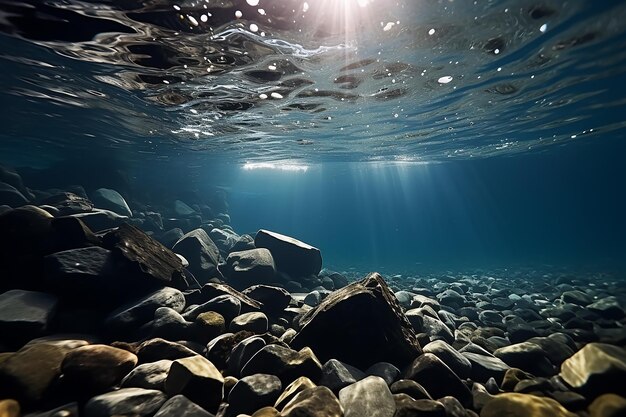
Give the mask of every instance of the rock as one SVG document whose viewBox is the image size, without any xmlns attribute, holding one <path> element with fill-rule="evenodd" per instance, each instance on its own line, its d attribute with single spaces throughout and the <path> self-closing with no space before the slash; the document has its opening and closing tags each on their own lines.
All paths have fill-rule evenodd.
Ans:
<svg viewBox="0 0 626 417">
<path fill-rule="evenodd" d="M 175 253 L 180 253 L 190 264 L 189 269 L 200 283 L 206 283 L 210 278 L 220 276 L 217 267 L 220 261 L 220 255 L 219 250 L 215 244 L 203 229 L 199 228 L 187 233 L 178 240 L 174 245 L 172 249 Z"/>
<path fill-rule="evenodd" d="M 231 374 L 235 376 L 239 376 L 244 365 L 261 349 L 266 346 L 265 340 L 257 336 L 253 336 L 245 339 L 238 343 L 233 349 L 227 361 L 228 369 Z"/>
<path fill-rule="evenodd" d="M 485 404 L 492 400 L 494 397 L 486 388 L 486 387 L 479 383 L 474 382 L 472 385 L 472 396 L 473 408 L 477 410 L 481 410 Z"/>
<path fill-rule="evenodd" d="M 573 355 L 577 349 L 576 345 L 573 339 L 567 335 L 562 333 L 555 333 L 545 337 L 535 337 L 527 340 L 529 342 L 535 344 L 541 347 L 546 354 L 551 363 L 557 366 L 560 366 L 562 362 Z"/>
<path fill-rule="evenodd" d="M 207 283 L 202 288 L 202 294 L 206 296 L 209 300 L 221 295 L 230 295 L 238 299 L 241 305 L 241 313 L 244 313 L 254 311 L 261 311 L 262 305 L 255 300 L 225 284 Z"/>
<path fill-rule="evenodd" d="M 469 360 L 472 366 L 471 377 L 473 381 L 485 382 L 492 377 L 498 381 L 502 380 L 506 371 L 510 368 L 505 362 L 496 357 L 483 355 L 470 352 L 463 352 L 462 354 Z"/>
<path fill-rule="evenodd" d="M 450 395 L 456 397 L 466 408 L 472 401 L 472 397 L 469 390 L 452 370 L 436 356 L 430 353 L 425 353 L 415 359 L 405 371 L 404 378 L 413 380 L 419 382 L 433 398 L 439 398 Z"/>
<path fill-rule="evenodd" d="M 85 406 L 83 415 L 86 417 L 106 417 L 127 415 L 131 415 L 136 417 L 143 416 L 150 416 L 156 412 L 166 400 L 165 396 L 161 391 L 136 388 L 125 388 L 119 390 L 99 395 L 90 399 Z"/>
<path fill-rule="evenodd" d="M 175 245 L 175 243 L 181 239 L 185 235 L 181 228 L 173 228 L 168 230 L 161 235 L 159 239 L 166 247 L 171 248 Z"/>
<path fill-rule="evenodd" d="M 137 300 L 120 307 L 111 313 L 109 315 L 105 321 L 105 326 L 110 333 L 127 333 L 135 330 L 152 319 L 156 310 L 161 307 L 168 307 L 179 313 L 185 308 L 185 298 L 181 291 L 170 287 L 164 287 L 149 294 Z"/>
<path fill-rule="evenodd" d="M 163 404 L 154 417 L 169 417 L 173 416 L 182 417 L 214 417 L 213 415 L 202 408 L 182 395 L 177 395 L 172 397 Z"/>
<path fill-rule="evenodd" d="M 624 310 L 620 304 L 618 299 L 614 296 L 609 296 L 593 303 L 588 305 L 587 307 L 589 310 L 598 314 L 602 317 L 608 319 L 612 319 L 617 320 L 622 319 L 625 315 Z"/>
<path fill-rule="evenodd" d="M 324 362 L 333 358 L 350 363 L 361 369 L 365 369 L 377 362 L 389 362 L 401 369 L 422 352 L 415 334 L 393 294 L 379 274 L 373 273 L 360 282 L 352 284 L 332 293 L 316 308 L 305 314 L 301 320 L 301 329 L 291 342 L 293 348 L 311 347 Z"/>
<path fill-rule="evenodd" d="M 50 343 L 38 343 L 27 345 L 15 353 L 8 355 L 0 361 L 0 398 L 12 398 L 18 401 L 23 407 L 36 405 L 43 399 L 50 386 L 61 375 L 61 363 L 70 348 Z"/>
<path fill-rule="evenodd" d="M 275 402 L 275 407 L 278 409 L 283 409 L 285 405 L 291 401 L 297 394 L 309 388 L 313 388 L 316 386 L 309 378 L 305 377 L 300 377 L 287 386 L 283 392 Z"/>
<path fill-rule="evenodd" d="M 187 311 L 183 315 L 183 317 L 188 320 L 195 320 L 198 315 L 204 312 L 211 311 L 218 313 L 224 317 L 225 323 L 232 321 L 235 317 L 240 315 L 241 309 L 241 302 L 236 297 L 226 294 L 225 295 L 221 295 L 211 299 L 207 302 L 201 305 L 195 307 Z"/>
<path fill-rule="evenodd" d="M 15 208 L 29 204 L 29 200 L 19 191 L 13 186 L 3 182 L 0 182 L 0 205 L 7 205 L 13 208 Z"/>
<path fill-rule="evenodd" d="M 575 305 L 585 306 L 592 303 L 593 299 L 587 294 L 581 291 L 577 290 L 573 290 L 571 291 L 567 291 L 562 294 L 561 298 L 564 302 L 568 303 L 577 304 Z"/>
<path fill-rule="evenodd" d="M 461 379 L 469 378 L 471 373 L 472 366 L 469 360 L 444 341 L 442 340 L 437 340 L 427 344 L 423 348 L 424 353 L 431 353 L 438 357 L 442 361 Z"/>
<path fill-rule="evenodd" d="M 88 393 L 95 393 L 100 392 L 117 384 L 134 368 L 138 361 L 137 356 L 130 352 L 120 349 L 105 345 L 88 345 L 74 349 L 68 353 L 64 359 L 61 367 L 64 377 L 64 381 L 70 384 L 77 390 Z"/>
<path fill-rule="evenodd" d="M 263 407 L 255 412 L 251 417 L 278 417 L 280 416 L 280 412 L 276 409 L 273 407 Z"/>
<path fill-rule="evenodd" d="M 169 373 L 165 383 L 165 392 L 169 395 L 173 395 L 182 394 L 189 399 L 207 410 L 211 412 L 216 412 L 223 397 L 224 379 L 216 367 L 208 360 L 201 356 L 197 355 L 188 358 L 178 359 L 173 362 Z"/>
<path fill-rule="evenodd" d="M 20 407 L 18 402 L 14 400 L 10 399 L 0 400 L 0 417 L 20 417 Z"/>
<path fill-rule="evenodd" d="M 291 294 L 284 289 L 279 287 L 263 285 L 255 285 L 246 289 L 242 293 L 262 304 L 262 309 L 270 313 L 277 313 L 288 307 L 292 299 Z"/>
<path fill-rule="evenodd" d="M 176 216 L 183 217 L 189 217 L 197 214 L 196 211 L 180 200 L 175 200 L 174 205 L 174 212 Z"/>
<path fill-rule="evenodd" d="M 423 323 L 422 332 L 428 334 L 431 340 L 443 340 L 449 343 L 454 343 L 454 336 L 452 332 L 441 320 L 433 318 L 427 315 L 423 315 L 422 319 Z"/>
<path fill-rule="evenodd" d="M 484 325 L 489 326 L 501 326 L 503 323 L 503 318 L 501 314 L 497 311 L 493 310 L 484 310 L 479 313 L 479 319 Z"/>
<path fill-rule="evenodd" d="M 446 396 L 438 400 L 443 406 L 445 410 L 446 417 L 466 417 L 466 411 L 465 409 L 456 398 L 450 396 Z"/>
<path fill-rule="evenodd" d="M 15 346 L 20 346 L 27 341 L 42 335 L 47 330 L 49 323 L 55 312 L 58 300 L 55 296 L 41 292 L 17 290 L 10 290 L 0 295 L 0 334 L 11 336 L 6 340 Z"/>
<path fill-rule="evenodd" d="M 117 258 L 124 258 L 128 262 L 131 273 L 148 281 L 184 290 L 189 286 L 185 280 L 181 261 L 174 253 L 136 227 L 124 223 L 117 229 L 108 233 L 102 238 L 106 247 L 114 252 Z"/>
<path fill-rule="evenodd" d="M 316 248 L 298 240 L 288 236 L 266 230 L 261 229 L 256 234 L 254 243 L 256 248 L 264 248 L 269 249 L 279 271 L 283 272 L 294 278 L 312 275 L 317 275 L 321 271 L 322 263 L 321 252 Z"/>
<path fill-rule="evenodd" d="M 608 394 L 604 394 L 596 398 L 589 407 L 590 417 L 622 417 L 626 415 L 626 398 L 610 393 Z"/>
<path fill-rule="evenodd" d="M 611 345 L 599 343 L 589 343 L 561 364 L 560 376 L 570 386 L 586 395 L 597 395 L 608 392 L 612 392 L 621 395 L 626 395 L 626 387 L 623 382 L 626 378 L 626 351 L 622 348 Z"/>
<path fill-rule="evenodd" d="M 282 389 L 282 385 L 280 380 L 277 376 L 265 374 L 254 374 L 240 379 L 231 390 L 228 399 L 230 415 L 235 416 L 242 414 L 251 414 L 263 407 L 273 405 L 280 395 Z"/>
<path fill-rule="evenodd" d="M 381 377 L 385 381 L 387 385 L 391 385 L 399 379 L 401 375 L 401 371 L 396 367 L 394 365 L 387 362 L 378 362 L 368 368 L 365 372 L 366 375 L 375 376 Z"/>
<path fill-rule="evenodd" d="M 312 307 L 316 307 L 320 304 L 322 300 L 322 296 L 320 292 L 321 291 L 315 290 L 307 294 L 303 300 L 305 305 Z"/>
<path fill-rule="evenodd" d="M 187 322 L 181 315 L 171 308 L 165 307 L 160 307 L 155 312 L 154 319 L 140 328 L 140 333 L 143 337 L 150 338 L 154 338 L 159 337 L 168 340 L 187 340 L 191 339 L 195 340 L 198 335 L 197 329 L 194 323 Z"/>
<path fill-rule="evenodd" d="M 267 316 L 263 313 L 259 312 L 248 312 L 250 313 L 245 313 L 234 318 L 230 323 L 229 330 L 234 333 L 243 330 L 247 330 L 253 332 L 257 334 L 261 334 L 267 332 L 268 328 L 268 320 Z"/>
<path fill-rule="evenodd" d="M 332 390 L 334 393 L 338 393 L 341 389 L 358 381 L 366 377 L 364 373 L 358 369 L 334 359 L 331 359 L 324 364 L 322 368 L 322 375 L 319 382 L 319 385 L 325 386 Z"/>
<path fill-rule="evenodd" d="M 396 413 L 393 417 L 412 417 L 416 416 L 423 417 L 446 417 L 446 411 L 442 404 L 436 401 L 425 399 L 416 400 L 405 394 L 397 394 L 393 395 L 396 408 Z"/>
<path fill-rule="evenodd" d="M 533 343 L 528 342 L 524 342 L 497 349 L 494 353 L 494 356 L 500 359 L 509 366 L 518 368 L 531 373 L 537 376 L 550 376 L 555 374 L 556 370 L 541 347 Z"/>
<path fill-rule="evenodd" d="M 501 417 L 505 416 L 510 417 L 577 417 L 576 414 L 569 412 L 556 401 L 550 398 L 526 394 L 512 393 L 504 393 L 496 396 L 485 404 L 480 413 L 480 417 Z"/>
<path fill-rule="evenodd" d="M 465 305 L 466 300 L 463 296 L 456 291 L 452 290 L 453 289 L 449 289 L 444 291 L 437 295 L 437 298 L 440 304 L 450 306 L 454 308 L 459 308 Z"/>
<path fill-rule="evenodd" d="M 343 417 L 343 411 L 338 399 L 335 396 L 327 387 L 315 387 L 305 389 L 297 394 L 282 410 L 280 417 Z"/>
<path fill-rule="evenodd" d="M 95 232 L 99 232 L 117 227 L 129 221 L 128 217 L 119 215 L 111 211 L 102 209 L 93 209 L 92 211 L 80 213 L 77 213 L 69 215 L 73 218 L 81 220 L 91 230 Z"/>
<path fill-rule="evenodd" d="M 154 362 L 166 359 L 171 360 L 180 359 L 197 355 L 194 351 L 178 343 L 165 340 L 161 338 L 154 338 L 141 343 L 138 347 L 136 353 L 140 363 L 147 363 Z"/>
<path fill-rule="evenodd" d="M 195 323 L 198 330 L 198 338 L 204 342 L 207 342 L 225 332 L 225 318 L 218 313 L 211 311 L 210 311 L 199 314 L 196 318 Z"/>
<path fill-rule="evenodd" d="M 246 331 L 241 331 L 235 334 L 229 333 L 223 334 L 215 338 L 208 343 L 207 348 L 206 357 L 220 369 L 226 368 L 228 361 L 235 346 L 242 341 L 254 335 L 252 332 Z"/>
<path fill-rule="evenodd" d="M 224 229 L 214 228 L 210 230 L 209 235 L 219 249 L 221 254 L 227 255 L 228 253 L 233 251 L 233 247 L 236 245 L 240 238 L 237 234 L 230 230 Z M 243 250 L 253 249 L 253 248 L 246 248 Z"/>
<path fill-rule="evenodd" d="M 98 208 L 107 209 L 124 216 L 132 217 L 132 213 L 125 199 L 116 191 L 112 189 L 100 188 L 91 193 L 91 199 Z"/>
<path fill-rule="evenodd" d="M 255 248 L 254 243 L 254 238 L 247 234 L 240 235 L 236 243 L 231 247 L 229 252 L 245 251 L 246 250 L 253 249 Z"/>
<path fill-rule="evenodd" d="M 515 387 L 520 381 L 529 379 L 533 378 L 533 375 L 523 371 L 517 368 L 509 368 L 506 372 L 503 378 L 502 383 L 502 390 L 507 391 L 513 391 Z"/>
<path fill-rule="evenodd" d="M 274 280 L 276 269 L 272 255 L 268 249 L 261 248 L 237 252 L 231 252 L 226 259 L 226 265 L 220 267 L 221 272 L 228 278 L 228 282 L 234 287 L 239 289 L 243 289 L 255 284 L 271 284 Z"/>
<path fill-rule="evenodd" d="M 65 216 L 82 213 L 90 213 L 94 208 L 94 204 L 86 198 L 71 192 L 62 192 L 60 191 L 39 200 L 39 204 L 43 206 L 50 206 L 57 210 L 59 216 Z"/>
<path fill-rule="evenodd" d="M 2 166 L 0 166 L 0 181 L 10 185 L 16 189 L 21 193 L 28 198 L 33 198 L 32 193 L 24 186 L 23 181 L 21 177 L 14 169 Z"/>
<path fill-rule="evenodd" d="M 264 347 L 260 350 L 246 363 L 241 371 L 243 377 L 259 373 L 277 375 L 281 380 L 283 385 L 287 385 L 300 376 L 305 376 L 309 378 L 313 381 L 318 381 L 321 376 L 322 365 L 309 347 L 302 348 L 299 352 L 294 350 L 274 344 L 271 344 Z"/>
<path fill-rule="evenodd" d="M 154 362 L 141 364 L 128 373 L 120 383 L 121 387 L 126 388 L 132 387 L 164 391 L 166 380 L 173 360 L 164 359 Z"/>
<path fill-rule="evenodd" d="M 423 386 L 415 381 L 408 379 L 400 379 L 392 384 L 390 387 L 390 391 L 394 394 L 406 394 L 412 398 L 417 400 L 422 399 L 433 399 Z"/>
<path fill-rule="evenodd" d="M 396 411 L 396 407 L 394 399 L 386 383 L 382 378 L 374 376 L 368 376 L 362 380 L 345 387 L 339 391 L 339 401 L 344 410 L 344 417 L 351 417 L 370 416 L 373 417 L 393 417 Z"/>
</svg>

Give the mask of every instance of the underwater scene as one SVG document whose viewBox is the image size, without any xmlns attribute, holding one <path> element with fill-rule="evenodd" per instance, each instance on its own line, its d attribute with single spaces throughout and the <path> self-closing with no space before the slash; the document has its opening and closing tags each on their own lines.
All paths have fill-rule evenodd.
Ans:
<svg viewBox="0 0 626 417">
<path fill-rule="evenodd" d="M 0 417 L 626 417 L 626 1 L 611 0 L 0 0 Z"/>
</svg>

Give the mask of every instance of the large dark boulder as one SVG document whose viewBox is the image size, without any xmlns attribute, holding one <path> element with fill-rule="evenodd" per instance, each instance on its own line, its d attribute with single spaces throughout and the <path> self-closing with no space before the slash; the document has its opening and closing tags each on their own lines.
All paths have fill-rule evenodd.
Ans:
<svg viewBox="0 0 626 417">
<path fill-rule="evenodd" d="M 309 345 L 323 362 L 333 358 L 353 365 L 360 369 L 365 369 L 378 362 L 389 362 L 401 369 L 421 354 L 421 348 L 411 325 L 404 315 L 398 302 L 382 277 L 377 273 L 371 273 L 364 280 L 352 284 L 331 294 L 316 308 L 305 314 L 301 320 L 301 328 L 292 341 L 291 347 L 298 349 Z"/>
<path fill-rule="evenodd" d="M 94 208 L 94 204 L 87 199 L 72 192 L 59 191 L 59 192 L 40 198 L 39 203 L 43 205 L 51 206 L 55 208 L 59 211 L 59 215 L 63 216 L 80 213 L 91 212 Z"/>
<path fill-rule="evenodd" d="M 320 274 L 322 264 L 322 259 L 320 250 L 310 245 L 288 236 L 262 229 L 257 232 L 254 242 L 256 248 L 266 248 L 271 252 L 278 270 L 287 274 L 293 277 L 301 277 Z"/>
</svg>

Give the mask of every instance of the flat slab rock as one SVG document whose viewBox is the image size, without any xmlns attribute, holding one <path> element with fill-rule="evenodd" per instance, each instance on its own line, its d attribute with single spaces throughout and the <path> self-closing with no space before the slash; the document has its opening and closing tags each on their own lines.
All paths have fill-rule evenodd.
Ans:
<svg viewBox="0 0 626 417">
<path fill-rule="evenodd" d="M 350 364 L 360 369 L 365 369 L 377 362 L 389 362 L 399 368 L 403 368 L 422 352 L 413 329 L 392 292 L 378 273 L 371 273 L 364 280 L 349 285 L 331 294 L 316 308 L 305 314 L 301 321 L 301 329 L 290 343 L 293 348 L 300 349 L 306 346 L 310 347 L 323 362 L 333 358 Z"/>
</svg>

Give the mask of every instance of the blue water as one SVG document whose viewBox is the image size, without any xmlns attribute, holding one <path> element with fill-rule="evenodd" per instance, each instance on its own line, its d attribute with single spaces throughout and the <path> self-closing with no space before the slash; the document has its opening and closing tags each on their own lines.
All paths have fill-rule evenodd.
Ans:
<svg viewBox="0 0 626 417">
<path fill-rule="evenodd" d="M 62 2 L 0 2 L 0 125 L 0 163 L 17 169 L 30 187 L 42 189 L 82 183 L 87 190 L 105 186 L 117 189 L 131 202 L 205 197 L 217 187 L 227 194 L 233 228 L 239 233 L 253 233 L 261 227 L 291 235 L 321 248 L 326 267 L 409 274 L 430 269 L 514 267 L 590 269 L 622 269 L 626 268 L 626 40 L 626 3 L 618 1 L 432 1 L 340 0 L 305 1 L 215 2 L 80 2 L 71 0 Z"/>
</svg>

